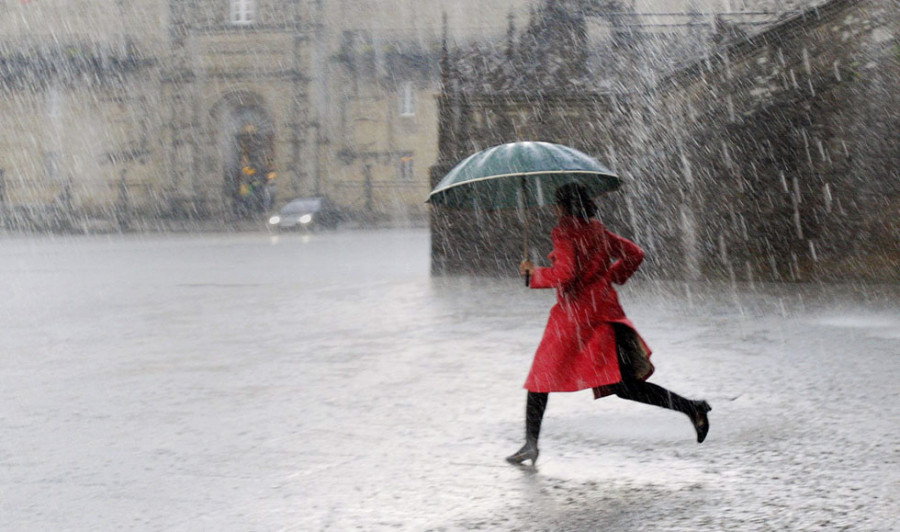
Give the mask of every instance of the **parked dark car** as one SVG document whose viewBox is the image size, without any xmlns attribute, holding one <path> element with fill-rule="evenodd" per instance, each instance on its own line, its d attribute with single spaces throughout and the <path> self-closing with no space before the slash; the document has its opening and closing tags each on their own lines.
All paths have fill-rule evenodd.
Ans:
<svg viewBox="0 0 900 532">
<path fill-rule="evenodd" d="M 278 230 L 298 230 L 335 229 L 342 220 L 341 212 L 326 198 L 322 197 L 309 197 L 305 198 L 297 198 L 284 205 L 275 215 L 271 216 L 268 222 L 270 228 Z"/>
</svg>

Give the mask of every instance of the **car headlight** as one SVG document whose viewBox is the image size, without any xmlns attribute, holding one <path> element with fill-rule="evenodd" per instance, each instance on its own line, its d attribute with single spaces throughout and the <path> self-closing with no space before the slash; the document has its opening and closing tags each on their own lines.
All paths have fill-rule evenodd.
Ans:
<svg viewBox="0 0 900 532">
<path fill-rule="evenodd" d="M 269 220 L 269 224 L 273 225 L 277 225 L 281 220 L 280 216 L 272 216 Z"/>
<path fill-rule="evenodd" d="M 299 220 L 300 223 L 305 224 L 309 223 L 312 221 L 313 217 L 311 214 L 307 214 L 300 217 Z"/>
</svg>

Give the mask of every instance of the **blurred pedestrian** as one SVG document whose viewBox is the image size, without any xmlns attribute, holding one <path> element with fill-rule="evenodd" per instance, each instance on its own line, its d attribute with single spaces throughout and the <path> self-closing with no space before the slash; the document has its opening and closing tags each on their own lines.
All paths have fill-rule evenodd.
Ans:
<svg viewBox="0 0 900 532">
<path fill-rule="evenodd" d="M 636 244 L 607 230 L 595 217 L 597 209 L 584 186 L 572 183 L 560 187 L 555 194 L 558 223 L 551 233 L 553 249 L 549 256 L 553 265 L 545 268 L 536 267 L 530 260 L 520 263 L 520 274 L 530 276 L 530 287 L 535 289 L 556 288 L 558 303 L 551 309 L 548 322 L 525 384 L 527 390 L 525 446 L 506 459 L 509 463 L 520 464 L 529 459 L 534 466 L 539 455 L 538 439 L 549 392 L 568 392 L 592 388 L 596 399 L 613 394 L 622 398 L 678 411 L 686 414 L 694 425 L 698 442 L 703 442 L 709 429 L 707 413 L 712 409 L 706 401 L 687 399 L 645 380 L 655 371 L 650 359 L 651 351 L 624 313 L 612 284 L 624 284 L 643 262 L 644 252 Z"/>
</svg>

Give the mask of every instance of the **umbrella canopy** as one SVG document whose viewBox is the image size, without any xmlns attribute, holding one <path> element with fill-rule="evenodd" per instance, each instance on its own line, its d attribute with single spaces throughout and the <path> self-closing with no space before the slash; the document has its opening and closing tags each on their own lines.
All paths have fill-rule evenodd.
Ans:
<svg viewBox="0 0 900 532">
<path fill-rule="evenodd" d="M 458 208 L 491 210 L 511 208 L 548 205 L 554 203 L 554 192 L 561 185 L 574 182 L 584 185 L 593 197 L 617 189 L 622 181 L 609 169 L 589 155 L 567 146 L 544 142 L 524 141 L 500 145 L 475 153 L 458 164 L 446 175 L 430 194 L 428 200 L 432 205 Z"/>
</svg>

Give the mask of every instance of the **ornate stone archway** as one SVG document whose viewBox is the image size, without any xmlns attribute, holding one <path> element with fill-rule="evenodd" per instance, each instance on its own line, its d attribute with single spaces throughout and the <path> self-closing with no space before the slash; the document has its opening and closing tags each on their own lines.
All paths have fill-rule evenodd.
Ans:
<svg viewBox="0 0 900 532">
<path fill-rule="evenodd" d="M 210 111 L 210 134 L 216 143 L 217 167 L 223 178 L 224 194 L 233 214 L 238 217 L 251 218 L 266 212 L 274 203 L 277 172 L 275 165 L 275 126 L 264 100 L 260 95 L 250 91 L 233 91 L 222 97 Z"/>
</svg>

